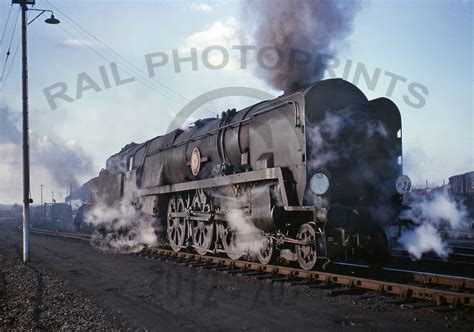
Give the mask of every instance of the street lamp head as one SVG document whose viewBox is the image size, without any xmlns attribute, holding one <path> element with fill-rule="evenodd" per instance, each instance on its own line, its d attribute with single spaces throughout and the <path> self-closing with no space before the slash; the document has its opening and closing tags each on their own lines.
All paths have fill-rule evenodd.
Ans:
<svg viewBox="0 0 474 332">
<path fill-rule="evenodd" d="M 51 17 L 45 20 L 46 23 L 51 24 L 59 24 L 60 22 L 60 20 L 56 19 L 54 16 L 54 14 L 51 14 Z"/>
</svg>

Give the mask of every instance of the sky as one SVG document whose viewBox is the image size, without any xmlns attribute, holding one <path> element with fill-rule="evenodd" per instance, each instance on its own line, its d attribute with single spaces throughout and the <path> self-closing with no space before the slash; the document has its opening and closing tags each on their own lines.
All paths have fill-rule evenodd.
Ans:
<svg viewBox="0 0 474 332">
<path fill-rule="evenodd" d="M 31 194 L 36 203 L 40 200 L 40 185 L 44 185 L 45 200 L 50 202 L 52 190 L 57 201 L 64 199 L 70 181 L 68 171 L 77 177 L 77 185 L 96 175 L 105 165 L 106 158 L 131 141 L 141 142 L 164 133 L 177 113 L 191 100 L 214 89 L 237 86 L 257 89 L 274 96 L 283 93 L 273 89 L 256 75 L 251 63 L 243 70 L 240 65 L 241 57 L 231 46 L 241 45 L 246 29 L 240 1 L 219 1 L 85 0 L 81 1 L 37 0 L 35 8 L 52 10 L 61 23 L 57 25 L 44 24 L 45 14 L 30 24 L 28 29 L 30 126 L 32 141 L 32 161 Z M 403 129 L 404 172 L 410 176 L 415 184 L 441 184 L 452 175 L 474 170 L 473 127 L 473 5 L 471 1 L 372 1 L 362 1 L 354 20 L 352 30 L 335 55 L 341 64 L 333 70 L 337 77 L 344 77 L 344 65 L 353 64 L 345 78 L 355 83 L 369 98 L 390 97 L 401 110 Z M 16 126 L 20 127 L 21 93 L 20 51 L 13 57 L 20 36 L 19 20 L 13 32 L 14 22 L 18 9 L 10 0 L 0 0 L 0 34 L 7 27 L 0 48 L 0 70 L 4 67 L 6 53 L 12 36 L 11 53 L 5 69 L 10 74 L 0 82 L 0 108 Z M 21 202 L 21 156 L 17 138 L 7 138 L 6 130 L 16 135 L 15 128 L 0 124 L 0 190 L 0 203 Z M 252 96 L 226 96 L 203 106 L 190 119 L 213 116 L 229 108 L 241 108 L 259 101 Z M 230 52 L 229 63 L 221 69 L 209 69 L 202 60 L 202 50 L 211 45 L 220 45 Z M 43 91 L 58 83 L 68 87 L 66 92 L 74 101 L 57 100 L 56 108 L 52 109 Z M 155 68 L 155 77 L 149 78 L 145 56 L 162 51 L 170 58 L 165 65 Z M 365 80 L 355 81 L 354 68 L 358 65 L 370 74 L 379 71 L 380 75 L 376 85 L 367 84 Z M 195 69 L 190 62 L 182 62 L 178 73 L 173 59 L 173 50 L 181 57 L 190 56 L 192 47 L 197 49 L 198 58 Z M 424 87 L 423 103 L 413 106 L 418 101 L 410 90 L 415 85 Z M 392 73 L 402 77 L 406 82 L 398 82 L 392 93 L 388 93 Z M 86 90 L 77 87 L 78 80 L 84 84 L 84 78 L 92 79 Z M 123 84 L 116 84 L 113 78 L 114 64 Z M 220 59 L 215 53 L 209 53 L 209 62 L 218 63 Z M 58 169 L 56 174 L 46 169 Z M 109 82 L 104 82 L 104 72 Z M 55 176 L 64 177 L 60 182 Z"/>
</svg>

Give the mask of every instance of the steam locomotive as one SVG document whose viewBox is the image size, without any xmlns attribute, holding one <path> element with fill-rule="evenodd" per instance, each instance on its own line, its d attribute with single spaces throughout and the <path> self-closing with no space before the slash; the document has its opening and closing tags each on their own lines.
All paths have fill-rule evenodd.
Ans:
<svg viewBox="0 0 474 332">
<path fill-rule="evenodd" d="M 354 85 L 341 79 L 329 79 L 290 91 L 275 99 L 258 103 L 239 111 L 232 109 L 226 111 L 218 118 L 201 119 L 185 129 L 178 129 L 140 144 L 131 143 L 107 160 L 106 167 L 93 182 L 92 207 L 100 201 L 112 206 L 122 199 L 130 200 L 138 211 L 165 230 L 162 234 L 173 251 L 192 250 L 201 255 L 221 253 L 235 260 L 245 256 L 268 264 L 280 258 L 298 262 L 301 267 L 308 270 L 335 257 L 365 257 L 369 259 L 381 259 L 389 253 L 389 242 L 383 228 L 396 222 L 401 206 L 401 195 L 410 189 L 410 179 L 402 174 L 401 118 L 397 106 L 386 97 L 370 100 Z"/>
</svg>

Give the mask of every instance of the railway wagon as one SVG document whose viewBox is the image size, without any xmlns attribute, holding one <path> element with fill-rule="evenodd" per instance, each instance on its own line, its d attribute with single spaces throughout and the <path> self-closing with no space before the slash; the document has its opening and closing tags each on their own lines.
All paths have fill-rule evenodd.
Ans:
<svg viewBox="0 0 474 332">
<path fill-rule="evenodd" d="M 471 229 L 474 229 L 474 171 L 473 171 L 453 176 L 449 178 L 450 193 L 457 199 L 462 202 L 463 206 L 465 206 L 467 211 L 468 217 L 471 222 Z"/>
<path fill-rule="evenodd" d="M 107 160 L 106 166 L 93 181 L 92 209 L 98 202 L 112 206 L 121 200 L 130 200 L 137 210 L 162 227 L 165 240 L 174 251 L 193 250 L 199 254 L 222 253 L 233 259 L 252 256 L 264 264 L 272 263 L 285 249 L 287 259 L 297 261 L 303 269 L 313 269 L 317 264 L 338 256 L 362 256 L 372 259 L 384 257 L 389 251 L 384 227 L 394 223 L 401 207 L 401 195 L 410 189 L 411 183 L 408 177 L 402 175 L 402 142 L 400 113 L 396 105 L 386 97 L 370 100 L 354 85 L 341 79 L 329 79 L 290 91 L 275 99 L 261 102 L 239 111 L 228 109 L 218 118 L 202 119 L 186 128 L 178 129 L 140 144 L 131 143 Z M 243 245 L 242 242 L 256 243 L 259 245 Z"/>
<path fill-rule="evenodd" d="M 474 195 L 474 171 L 473 171 L 462 174 L 461 174 L 453 176 L 449 178 L 449 182 L 451 193 L 455 195 L 462 195 L 469 194 Z"/>
</svg>

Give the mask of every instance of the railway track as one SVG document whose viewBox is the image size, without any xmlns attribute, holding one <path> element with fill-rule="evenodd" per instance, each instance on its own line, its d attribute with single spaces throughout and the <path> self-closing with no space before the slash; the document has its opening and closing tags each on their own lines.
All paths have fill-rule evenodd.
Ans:
<svg viewBox="0 0 474 332">
<path fill-rule="evenodd" d="M 451 252 L 446 260 L 437 256 L 433 253 L 425 253 L 421 259 L 415 260 L 404 250 L 400 248 L 392 248 L 391 260 L 388 264 L 391 266 L 403 266 L 404 269 L 408 269 L 416 271 L 422 271 L 428 269 L 431 273 L 442 274 L 447 274 L 461 276 L 468 278 L 474 278 L 474 247 L 449 246 Z"/>
<path fill-rule="evenodd" d="M 326 271 L 308 271 L 295 267 L 275 265 L 266 265 L 256 262 L 237 260 L 214 256 L 202 256 L 198 254 L 183 251 L 177 252 L 164 248 L 150 248 L 146 247 L 138 255 L 154 259 L 168 260 L 182 264 L 225 272 L 229 274 L 235 274 L 254 277 L 258 279 L 265 279 L 272 282 L 287 283 L 291 285 L 302 285 L 314 288 L 329 289 L 332 294 L 342 294 L 357 291 L 370 291 L 382 294 L 397 296 L 400 302 L 409 302 L 415 300 L 428 301 L 437 305 L 448 305 L 452 307 L 462 306 L 474 308 L 474 279 L 461 277 L 389 268 L 382 269 L 381 278 L 373 276 L 369 277 L 364 277 L 348 268 L 349 273 L 337 273 Z M 92 238 L 89 235 L 71 232 L 61 232 L 32 228 L 33 233 L 83 241 L 88 241 Z"/>
<path fill-rule="evenodd" d="M 89 241 L 91 240 L 91 236 L 87 234 L 84 234 L 76 232 L 64 232 L 57 230 L 56 231 L 41 229 L 36 228 L 32 228 L 31 227 L 30 232 L 38 234 L 53 236 L 70 239 L 85 241 Z M 21 225 L 19 228 L 21 229 Z"/>
<path fill-rule="evenodd" d="M 474 266 L 474 248 L 470 247 L 454 246 L 449 247 L 453 251 L 449 255 L 450 262 Z M 392 255 L 403 258 L 410 258 L 409 253 L 402 248 L 392 248 Z M 433 254 L 428 253 L 424 255 L 423 260 L 428 261 L 444 261 Z"/>
</svg>

